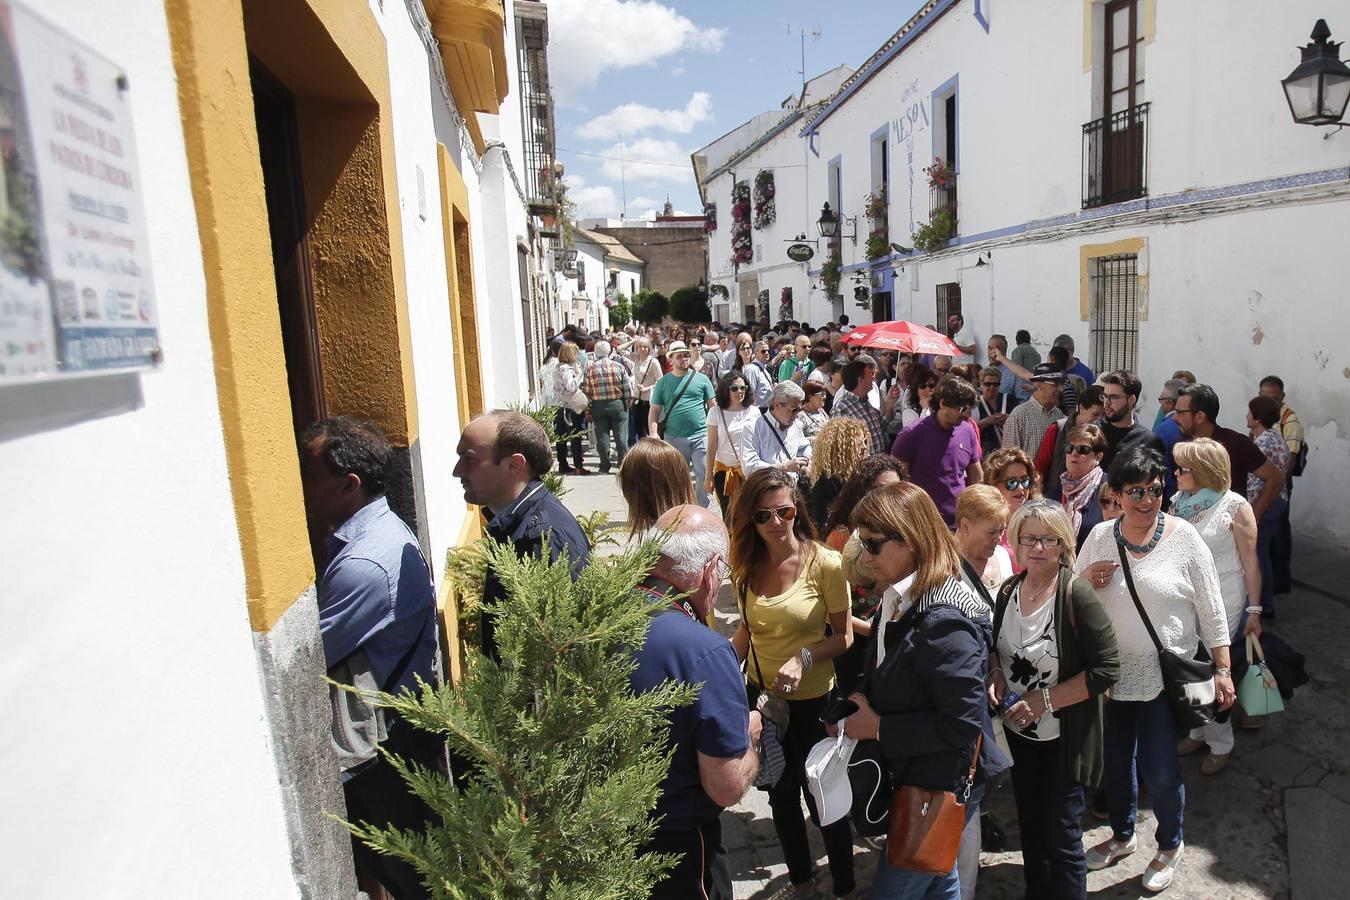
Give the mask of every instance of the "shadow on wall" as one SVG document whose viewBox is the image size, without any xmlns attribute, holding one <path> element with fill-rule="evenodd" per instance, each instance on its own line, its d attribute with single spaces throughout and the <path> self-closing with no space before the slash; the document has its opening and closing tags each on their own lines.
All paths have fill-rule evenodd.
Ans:
<svg viewBox="0 0 1350 900">
<path fill-rule="evenodd" d="M 7 386 L 0 390 L 0 443 L 47 431 L 55 430 L 97 419 L 137 410 L 145 405 L 139 372 L 86 378 L 65 379 Z"/>
</svg>

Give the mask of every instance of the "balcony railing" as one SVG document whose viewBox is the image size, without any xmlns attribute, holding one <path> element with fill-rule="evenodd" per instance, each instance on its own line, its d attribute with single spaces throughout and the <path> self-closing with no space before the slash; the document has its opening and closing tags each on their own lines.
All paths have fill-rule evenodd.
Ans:
<svg viewBox="0 0 1350 900">
<path fill-rule="evenodd" d="M 1106 117 L 1087 123 L 1083 126 L 1083 162 L 1082 207 L 1089 208 L 1122 202 L 1147 196 L 1148 147 L 1147 132 L 1149 103 L 1143 103 Z"/>
<path fill-rule="evenodd" d="M 956 173 L 952 171 L 947 182 L 942 186 L 933 188 L 932 211 L 945 210 L 949 211 L 954 222 L 959 221 L 958 210 L 958 179 Z"/>
</svg>

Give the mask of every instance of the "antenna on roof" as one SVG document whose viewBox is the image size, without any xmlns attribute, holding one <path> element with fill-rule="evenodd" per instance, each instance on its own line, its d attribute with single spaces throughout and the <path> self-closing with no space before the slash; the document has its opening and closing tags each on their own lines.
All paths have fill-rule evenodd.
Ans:
<svg viewBox="0 0 1350 900">
<path fill-rule="evenodd" d="M 804 101 L 807 79 L 805 61 L 805 44 L 807 36 L 811 37 L 813 43 L 819 42 L 823 32 L 819 26 L 807 26 L 785 23 L 785 29 L 789 35 L 795 31 L 799 34 L 801 51 L 801 68 L 799 72 L 802 83 L 801 97 Z"/>
</svg>

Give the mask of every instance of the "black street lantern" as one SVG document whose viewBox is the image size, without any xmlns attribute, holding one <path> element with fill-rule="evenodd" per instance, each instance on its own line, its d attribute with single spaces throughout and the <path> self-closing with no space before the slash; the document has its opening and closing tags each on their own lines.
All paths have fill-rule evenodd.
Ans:
<svg viewBox="0 0 1350 900">
<path fill-rule="evenodd" d="M 1350 98 L 1350 69 L 1340 59 L 1339 51 L 1340 43 L 1330 41 L 1330 31 L 1324 19 L 1319 19 L 1311 34 L 1312 41 L 1301 49 L 1302 61 L 1281 83 L 1295 123 L 1313 125 L 1333 125 L 1340 124 Z"/>
<path fill-rule="evenodd" d="M 820 217 L 817 222 L 819 234 L 822 238 L 831 239 L 838 235 L 839 227 L 839 217 L 831 210 L 829 202 L 825 202 L 822 209 Z"/>
</svg>

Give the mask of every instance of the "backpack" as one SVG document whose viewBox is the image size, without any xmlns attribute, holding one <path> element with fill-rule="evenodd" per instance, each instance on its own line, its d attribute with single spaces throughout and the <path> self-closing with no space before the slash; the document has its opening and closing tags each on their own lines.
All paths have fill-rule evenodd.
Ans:
<svg viewBox="0 0 1350 900">
<path fill-rule="evenodd" d="M 1300 448 L 1293 460 L 1290 474 L 1294 477 L 1303 475 L 1307 465 L 1309 454 L 1309 448 L 1305 433 L 1304 439 L 1300 443 Z M 1279 424 L 1281 437 L 1284 437 L 1283 430 L 1289 418 L 1293 416 L 1293 410 L 1285 410 L 1281 417 Z"/>
</svg>

